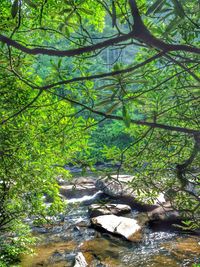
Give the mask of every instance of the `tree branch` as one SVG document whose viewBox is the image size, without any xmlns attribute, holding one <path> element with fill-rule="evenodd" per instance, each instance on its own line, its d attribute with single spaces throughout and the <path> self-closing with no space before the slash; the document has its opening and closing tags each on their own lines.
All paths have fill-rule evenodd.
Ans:
<svg viewBox="0 0 200 267">
<path fill-rule="evenodd" d="M 170 44 L 166 43 L 160 39 L 153 36 L 149 30 L 147 29 L 142 20 L 135 0 L 129 0 L 129 3 L 131 10 L 134 22 L 133 29 L 127 34 L 121 35 L 117 37 L 109 39 L 99 43 L 74 49 L 64 50 L 59 50 L 40 48 L 29 48 L 1 34 L 0 35 L 0 41 L 19 50 L 23 51 L 25 53 L 35 55 L 41 54 L 45 55 L 63 57 L 69 57 L 81 55 L 85 53 L 93 52 L 96 50 L 100 49 L 117 44 L 123 41 L 126 41 L 130 39 L 136 39 L 148 45 L 158 49 L 162 51 L 168 52 L 173 51 L 183 51 L 198 54 L 200 54 L 200 48 L 192 46 L 186 45 L 174 44 Z"/>
<path fill-rule="evenodd" d="M 134 22 L 132 34 L 132 37 L 141 41 L 148 45 L 158 49 L 166 52 L 175 51 L 183 51 L 198 54 L 200 54 L 200 48 L 194 47 L 194 46 L 175 44 L 169 44 L 154 36 L 152 34 L 147 28 L 144 24 L 139 13 L 139 12 L 136 1 L 134 0 L 129 0 L 129 3 Z"/>
<path fill-rule="evenodd" d="M 0 35 L 0 41 L 21 51 L 28 54 L 35 55 L 41 54 L 45 55 L 63 57 L 71 57 L 80 55 L 86 53 L 92 52 L 98 49 L 104 48 L 110 46 L 112 46 L 119 43 L 123 41 L 126 41 L 130 39 L 132 35 L 132 33 L 128 33 L 120 36 L 103 41 L 93 45 L 80 47 L 80 48 L 65 50 L 58 50 L 42 48 L 29 48 L 1 34 Z"/>
<path fill-rule="evenodd" d="M 161 124 L 154 122 L 149 122 L 142 120 L 135 120 L 131 119 L 130 122 L 130 123 L 143 126 L 147 126 L 152 128 L 156 128 L 166 130 L 184 133 L 187 134 L 191 134 L 196 136 L 200 135 L 200 131 L 199 131 L 195 129 L 186 128 L 175 126 L 173 126 Z M 94 109 L 84 104 L 77 101 L 50 91 L 48 92 L 59 97 L 73 104 L 80 106 L 93 113 L 98 115 L 102 116 L 107 119 L 122 121 L 124 120 L 122 116 L 113 115 L 102 112 Z"/>
<path fill-rule="evenodd" d="M 93 75 L 84 77 L 78 77 L 67 80 L 62 81 L 52 84 L 41 87 L 37 87 L 34 89 L 38 89 L 47 90 L 60 85 L 72 83 L 77 82 L 90 80 L 102 78 L 113 76 L 126 73 L 131 72 L 157 59 L 164 55 L 164 54 L 165 53 L 161 52 L 157 54 L 138 64 L 132 67 L 115 71 L 106 73 L 98 74 Z"/>
</svg>

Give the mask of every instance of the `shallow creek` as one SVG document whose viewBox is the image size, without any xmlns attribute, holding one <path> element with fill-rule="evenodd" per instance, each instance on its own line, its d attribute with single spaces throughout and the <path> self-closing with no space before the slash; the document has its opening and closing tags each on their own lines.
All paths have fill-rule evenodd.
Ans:
<svg viewBox="0 0 200 267">
<path fill-rule="evenodd" d="M 74 260 L 77 253 L 81 251 L 85 257 L 90 267 L 127 267 L 158 267 L 167 266 L 171 267 L 182 266 L 200 266 L 200 237 L 191 235 L 182 234 L 171 229 L 153 228 L 145 227 L 143 238 L 140 242 L 133 243 L 105 232 L 99 232 L 90 227 L 90 220 L 88 214 L 88 207 L 91 203 L 95 203 L 104 199 L 106 196 L 99 192 L 94 192 L 90 195 L 85 195 L 79 198 L 70 197 L 66 212 L 67 213 L 62 215 L 54 226 L 48 225 L 44 227 L 33 227 L 34 234 L 40 238 L 38 244 L 35 248 L 35 254 L 31 255 L 21 256 L 21 267 L 34 267 L 38 266 L 53 267 L 70 267 L 74 266 Z M 136 216 L 139 212 L 132 210 L 132 217 Z"/>
</svg>

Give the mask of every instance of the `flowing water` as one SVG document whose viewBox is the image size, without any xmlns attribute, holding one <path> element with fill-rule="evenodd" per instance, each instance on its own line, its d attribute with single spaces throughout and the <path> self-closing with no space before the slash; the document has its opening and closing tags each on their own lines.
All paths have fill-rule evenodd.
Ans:
<svg viewBox="0 0 200 267">
<path fill-rule="evenodd" d="M 135 243 L 127 241 L 117 236 L 113 236 L 107 232 L 102 233 L 98 232 L 90 227 L 90 222 L 88 214 L 88 206 L 92 203 L 97 202 L 105 197 L 101 192 L 96 192 L 92 195 L 86 195 L 79 198 L 69 198 L 66 213 L 59 217 L 54 226 L 48 225 L 44 227 L 33 227 L 34 234 L 40 238 L 39 244 L 35 247 L 35 255 L 30 255 L 22 256 L 21 267 L 35 267 L 39 266 L 54 267 L 69 267 L 74 266 L 74 259 L 77 253 L 81 251 L 91 267 L 118 267 L 158 267 L 167 266 L 171 267 L 182 266 L 200 266 L 200 237 L 183 234 L 171 230 L 153 229 L 146 227 L 143 238 L 140 242 Z M 138 213 L 134 210 L 132 214 L 133 217 Z"/>
</svg>

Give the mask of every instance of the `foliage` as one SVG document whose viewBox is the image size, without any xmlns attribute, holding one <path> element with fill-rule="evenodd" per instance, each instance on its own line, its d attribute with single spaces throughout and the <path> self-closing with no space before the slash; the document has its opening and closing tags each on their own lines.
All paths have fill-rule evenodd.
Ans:
<svg viewBox="0 0 200 267">
<path fill-rule="evenodd" d="M 6 236 L 1 236 L 0 239 L 1 243 L 0 252 L 0 266 L 2 267 L 11 266 L 9 265 L 19 261 L 19 254 L 26 253 L 33 253 L 32 249 L 29 247 L 31 246 L 35 243 L 36 239 L 32 237 L 30 231 L 27 226 L 26 226 L 19 221 L 15 223 L 15 228 L 12 229 L 18 234 L 14 236 L 13 237 L 13 233 L 9 233 L 8 232 Z"/>
<path fill-rule="evenodd" d="M 110 158 L 112 160 L 114 159 L 113 155 L 110 154 L 112 153 L 108 153 L 109 157 L 108 156 L 104 155 L 104 150 L 108 150 L 105 148 L 114 146 L 120 149 L 121 149 L 125 148 L 130 142 L 132 140 L 129 135 L 125 132 L 125 127 L 123 123 L 118 121 L 115 122 L 111 122 L 99 124 L 97 128 L 96 129 L 92 131 L 90 140 L 91 152 L 91 157 L 95 159 L 96 162 L 104 162 L 108 159 Z"/>
<path fill-rule="evenodd" d="M 67 162 L 73 160 L 80 151 L 87 148 L 87 142 L 88 136 L 86 132 L 82 133 L 82 128 L 91 123 L 90 120 L 85 120 L 81 117 L 74 117 L 75 110 L 70 103 L 64 103 L 59 99 L 44 92 L 40 95 L 35 91 L 28 89 L 21 81 L 17 81 L 6 71 L 1 73 L 1 99 L 2 103 L 0 111 L 3 122 L 0 129 L 0 138 L 1 142 L 0 147 L 0 200 L 1 204 L 0 211 L 0 236 L 2 240 L 0 253 L 2 262 L 8 263 L 17 260 L 19 253 L 23 253 L 27 249 L 32 239 L 25 228 L 21 224 L 26 217 L 31 217 L 34 219 L 44 218 L 61 212 L 63 208 L 63 203 L 59 195 L 59 187 L 57 183 L 56 177 L 62 174 L 64 179 L 70 179 L 70 174 L 62 167 Z M 24 112 L 17 113 L 19 109 L 26 107 L 27 102 L 31 103 L 33 99 L 35 100 L 32 106 Z M 47 206 L 45 203 L 46 198 L 51 199 L 51 205 Z"/>
<path fill-rule="evenodd" d="M 87 135 L 82 136 L 81 131 L 78 129 L 75 136 L 74 128 L 70 130 L 70 126 L 80 128 L 85 125 L 85 121 L 80 118 L 74 118 L 70 116 L 73 112 L 73 108 L 66 104 L 50 97 L 44 94 L 35 104 L 35 108 L 30 109 L 30 110 L 11 122 L 5 123 L 1 128 L 1 155 L 2 159 L 1 164 L 1 186 L 3 203 L 11 212 L 19 214 L 28 208 L 30 214 L 39 213 L 44 209 L 44 216 L 47 211 L 45 211 L 43 196 L 48 194 L 54 201 L 50 209 L 52 213 L 54 206 L 57 208 L 61 205 L 61 200 L 57 197 L 59 189 L 55 179 L 58 174 L 63 173 L 67 178 L 68 174 L 64 169 L 52 166 L 56 164 L 62 166 L 79 152 L 84 146 L 82 142 L 86 145 L 85 139 L 87 139 Z M 4 99 L 8 98 L 11 99 L 11 103 L 6 103 L 2 112 L 2 118 L 9 105 L 18 106 L 21 101 L 26 101 L 23 97 L 27 96 L 27 92 L 21 88 L 20 93 L 14 88 L 4 95 Z M 46 106 L 44 110 L 43 105 L 44 101 Z M 65 130 L 67 124 L 68 128 Z"/>
<path fill-rule="evenodd" d="M 0 2 L 1 81 L 1 119 L 0 138 L 1 176 L 0 197 L 2 202 L 0 227 L 4 230 L 12 228 L 17 224 L 16 217 L 19 221 L 28 216 L 44 216 L 53 214 L 63 207 L 58 195 L 59 189 L 55 178 L 63 169 L 57 167 L 69 163 L 75 164 L 80 163 L 83 168 L 93 164 L 97 157 L 103 160 L 105 156 L 119 164 L 119 171 L 126 171 L 135 175 L 131 185 L 140 193 L 141 198 L 147 197 L 151 201 L 161 191 L 165 193 L 175 209 L 182 211 L 183 215 L 197 228 L 195 222 L 199 220 L 199 185 L 199 154 L 200 149 L 199 76 L 199 29 L 200 7 L 198 1 L 169 0 L 155 1 L 118 0 L 114 1 L 84 0 L 35 0 L 4 0 Z M 50 196 L 54 202 L 48 209 L 44 203 L 44 195 Z M 97 127 L 89 141 L 89 135 L 93 126 Z M 70 176 L 65 170 L 64 176 Z M 104 125 L 96 126 L 103 121 Z"/>
</svg>

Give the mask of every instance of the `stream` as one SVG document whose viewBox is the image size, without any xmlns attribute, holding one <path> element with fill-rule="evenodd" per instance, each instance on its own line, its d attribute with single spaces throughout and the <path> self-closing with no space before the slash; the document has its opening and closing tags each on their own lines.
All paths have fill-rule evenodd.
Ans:
<svg viewBox="0 0 200 267">
<path fill-rule="evenodd" d="M 47 225 L 40 227 L 32 226 L 33 233 L 38 239 L 37 247 L 34 247 L 35 253 L 32 255 L 22 255 L 20 267 L 34 267 L 38 266 L 53 267 L 70 267 L 74 266 L 75 258 L 78 252 L 82 252 L 89 266 L 100 267 L 154 267 L 168 266 L 170 267 L 183 266 L 200 267 L 200 237 L 195 235 L 181 233 L 173 228 L 159 227 L 152 227 L 146 226 L 143 232 L 143 236 L 140 242 L 131 242 L 126 240 L 121 237 L 113 235 L 107 232 L 99 231 L 91 227 L 88 211 L 88 207 L 93 203 L 99 203 L 111 202 L 112 198 L 99 191 L 92 188 L 77 191 L 70 191 L 69 185 L 62 184 L 61 186 L 63 195 L 67 204 L 65 212 L 54 218 L 54 225 Z M 139 214 L 138 210 L 132 209 L 131 216 L 133 218 Z"/>
</svg>

